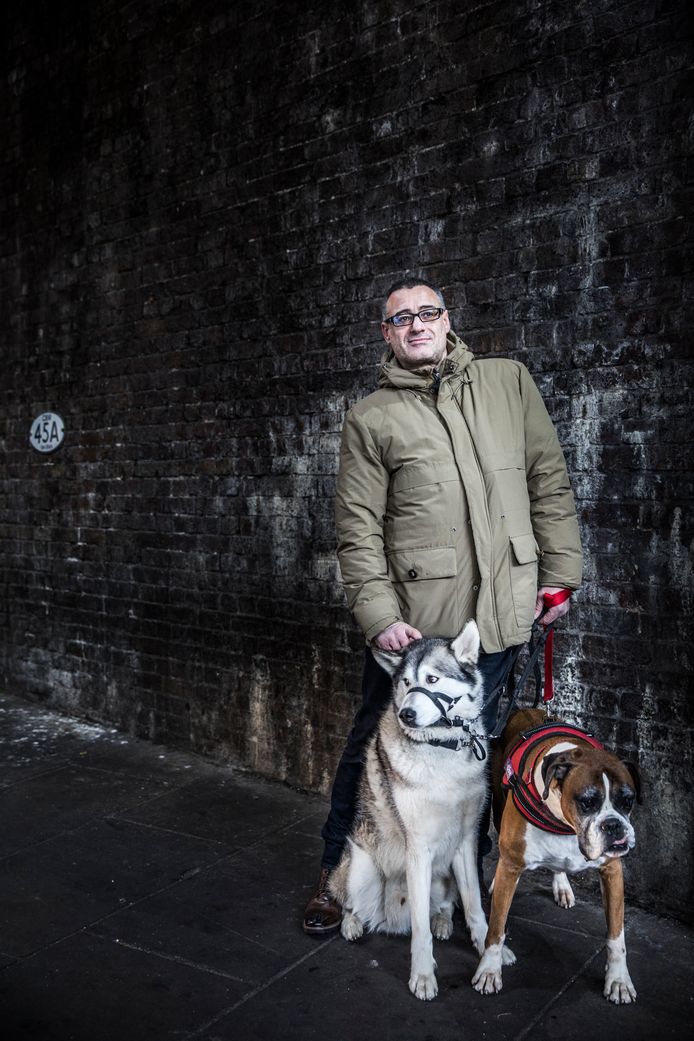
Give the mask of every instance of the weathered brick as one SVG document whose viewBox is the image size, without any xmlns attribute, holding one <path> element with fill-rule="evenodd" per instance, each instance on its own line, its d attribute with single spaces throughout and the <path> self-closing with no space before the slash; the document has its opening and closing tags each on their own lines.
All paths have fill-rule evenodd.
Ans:
<svg viewBox="0 0 694 1041">
<path fill-rule="evenodd" d="M 341 422 L 347 407 L 374 387 L 382 343 L 378 326 L 380 296 L 403 269 L 443 284 L 457 331 L 480 354 L 506 354 L 530 366 L 566 447 L 586 548 L 585 584 L 557 641 L 560 708 L 639 760 L 650 787 L 659 848 L 676 855 L 657 784 L 674 740 L 683 760 L 691 762 L 692 522 L 689 313 L 691 309 L 690 44 L 681 0 L 458 4 L 449 0 L 358 0 L 335 12 L 282 3 L 124 4 L 104 0 L 94 21 L 75 16 L 76 6 L 8 3 L 4 21 L 3 153 L 0 162 L 2 321 L 6 334 L 2 388 L 3 483 L 0 492 L 3 683 L 20 693 L 312 788 L 326 789 L 358 694 L 362 640 L 346 613 L 333 550 L 332 500 Z M 38 455 L 28 445 L 29 422 L 47 409 L 62 414 L 67 439 L 55 455 Z M 645 873 L 635 890 L 676 907 L 680 898 Z M 252 704 L 264 706 L 257 735 L 237 725 Z"/>
</svg>

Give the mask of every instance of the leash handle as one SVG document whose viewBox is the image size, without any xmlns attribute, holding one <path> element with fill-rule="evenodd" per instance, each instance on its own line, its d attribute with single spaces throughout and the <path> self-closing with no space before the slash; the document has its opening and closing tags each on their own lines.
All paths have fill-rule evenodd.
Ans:
<svg viewBox="0 0 694 1041">
<path fill-rule="evenodd" d="M 551 701 L 554 695 L 553 684 L 553 644 L 554 632 L 553 623 L 548 627 L 545 645 L 545 673 L 543 693 L 543 704 Z M 563 589 L 554 594 L 543 593 L 543 604 L 545 611 L 567 601 L 571 595 L 571 590 Z"/>
</svg>

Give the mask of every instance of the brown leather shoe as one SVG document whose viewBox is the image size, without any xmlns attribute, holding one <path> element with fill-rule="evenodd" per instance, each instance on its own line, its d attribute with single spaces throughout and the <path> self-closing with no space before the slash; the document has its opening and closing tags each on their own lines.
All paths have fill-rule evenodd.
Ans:
<svg viewBox="0 0 694 1041">
<path fill-rule="evenodd" d="M 306 906 L 303 922 L 303 929 L 307 934 L 316 935 L 323 935 L 332 931 L 340 926 L 342 915 L 341 907 L 327 890 L 330 873 L 330 869 L 322 868 L 316 892 Z"/>
</svg>

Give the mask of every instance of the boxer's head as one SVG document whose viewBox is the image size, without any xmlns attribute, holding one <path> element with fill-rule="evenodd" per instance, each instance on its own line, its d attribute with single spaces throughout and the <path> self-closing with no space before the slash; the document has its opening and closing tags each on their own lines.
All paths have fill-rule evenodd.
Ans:
<svg viewBox="0 0 694 1041">
<path fill-rule="evenodd" d="M 562 814 L 576 831 L 580 850 L 588 861 L 592 861 L 603 855 L 620 858 L 635 846 L 635 835 L 629 816 L 635 801 L 640 801 L 640 784 L 636 768 L 619 760 L 609 752 L 592 748 L 580 747 L 545 756 L 542 767 L 544 784 L 543 799 L 550 801 L 559 797 Z"/>
</svg>

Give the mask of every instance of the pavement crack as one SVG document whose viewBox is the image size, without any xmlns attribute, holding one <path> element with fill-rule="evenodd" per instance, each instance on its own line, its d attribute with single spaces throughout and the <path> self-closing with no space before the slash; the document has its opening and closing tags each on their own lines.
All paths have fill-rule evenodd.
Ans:
<svg viewBox="0 0 694 1041">
<path fill-rule="evenodd" d="M 606 947 L 603 941 L 586 960 L 580 968 L 574 973 L 542 1008 L 538 1012 L 533 1018 L 513 1039 L 513 1041 L 523 1041 L 545 1017 L 547 1013 L 560 999 L 567 990 L 574 984 L 601 952 Z"/>
</svg>

